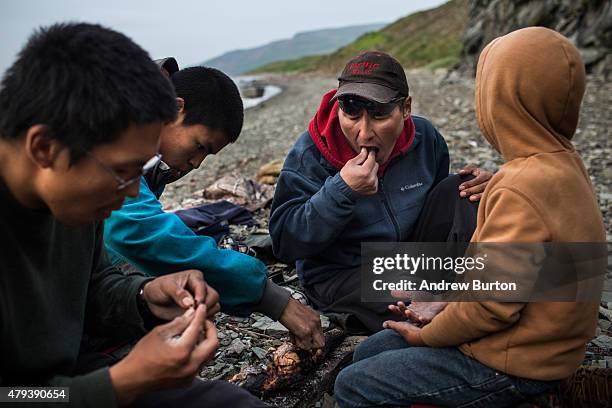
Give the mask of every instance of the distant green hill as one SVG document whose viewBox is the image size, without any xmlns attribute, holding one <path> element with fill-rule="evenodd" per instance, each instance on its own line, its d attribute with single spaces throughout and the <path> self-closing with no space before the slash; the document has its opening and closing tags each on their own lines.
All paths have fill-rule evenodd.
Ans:
<svg viewBox="0 0 612 408">
<path fill-rule="evenodd" d="M 452 0 L 447 3 L 436 8 L 415 13 L 400 19 L 378 31 L 365 33 L 353 42 L 332 53 L 274 62 L 255 69 L 251 73 L 276 72 L 296 72 L 321 71 L 337 73 L 341 71 L 348 59 L 362 51 L 369 50 L 379 50 L 389 53 L 399 60 L 405 68 L 428 66 L 433 68 L 451 66 L 459 61 L 463 45 L 463 36 L 468 18 L 468 0 Z"/>
<path fill-rule="evenodd" d="M 259 47 L 228 52 L 199 64 L 217 68 L 231 75 L 241 74 L 258 67 L 276 61 L 297 58 L 309 55 L 320 54 L 331 52 L 353 41 L 364 33 L 377 30 L 385 26 L 385 24 L 370 24 L 328 29 L 297 33 L 290 39 L 275 41 Z"/>
</svg>

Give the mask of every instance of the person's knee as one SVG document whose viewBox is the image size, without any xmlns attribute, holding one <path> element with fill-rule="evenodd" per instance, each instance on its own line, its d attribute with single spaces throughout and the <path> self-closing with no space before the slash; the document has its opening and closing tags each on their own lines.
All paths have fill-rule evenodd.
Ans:
<svg viewBox="0 0 612 408">
<path fill-rule="evenodd" d="M 340 407 L 351 407 L 356 405 L 354 396 L 359 387 L 355 384 L 358 379 L 357 370 L 354 369 L 354 366 L 349 366 L 339 372 L 334 385 L 334 398 Z"/>
<path fill-rule="evenodd" d="M 376 341 L 370 341 L 375 335 L 365 340 L 357 346 L 353 354 L 353 362 L 357 362 L 378 354 L 381 350 Z"/>
<path fill-rule="evenodd" d="M 408 347 L 408 345 L 402 337 L 398 333 L 393 330 L 385 329 L 371 336 L 358 345 L 354 351 L 353 362 L 357 362 L 376 355 L 385 351 Z"/>
</svg>

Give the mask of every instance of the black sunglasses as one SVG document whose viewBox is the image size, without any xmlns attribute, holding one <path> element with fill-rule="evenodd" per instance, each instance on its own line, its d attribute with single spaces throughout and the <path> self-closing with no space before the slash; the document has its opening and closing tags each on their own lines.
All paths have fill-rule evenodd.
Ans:
<svg viewBox="0 0 612 408">
<path fill-rule="evenodd" d="M 402 97 L 396 98 L 387 103 L 380 103 L 351 96 L 339 97 L 338 102 L 340 109 L 342 109 L 344 113 L 350 117 L 360 117 L 364 109 L 365 109 L 369 116 L 374 119 L 381 119 L 390 115 L 396 106 L 406 98 Z"/>
</svg>

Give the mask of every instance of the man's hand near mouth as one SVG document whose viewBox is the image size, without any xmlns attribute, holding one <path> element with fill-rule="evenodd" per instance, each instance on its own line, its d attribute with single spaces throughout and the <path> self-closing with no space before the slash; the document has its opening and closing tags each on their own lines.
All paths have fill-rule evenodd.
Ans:
<svg viewBox="0 0 612 408">
<path fill-rule="evenodd" d="M 376 155 L 378 153 L 379 149 L 378 147 L 372 146 L 365 146 L 361 148 L 363 148 L 367 149 L 368 154 L 369 153 L 371 152 L 375 154 Z"/>
<path fill-rule="evenodd" d="M 347 185 L 354 191 L 363 195 L 371 195 L 376 194 L 378 187 L 378 178 L 377 174 L 379 166 L 376 160 L 375 148 L 370 148 L 370 151 L 362 146 L 360 153 L 354 158 L 348 161 L 340 171 L 340 175 Z"/>
</svg>

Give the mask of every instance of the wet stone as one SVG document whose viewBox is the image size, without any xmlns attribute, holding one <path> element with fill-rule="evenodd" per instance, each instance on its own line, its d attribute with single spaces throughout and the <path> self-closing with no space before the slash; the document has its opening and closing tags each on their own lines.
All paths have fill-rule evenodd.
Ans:
<svg viewBox="0 0 612 408">
<path fill-rule="evenodd" d="M 243 342 L 239 339 L 234 339 L 229 346 L 227 352 L 229 354 L 234 354 L 239 355 L 243 353 L 247 348 L 248 346 Z"/>
<path fill-rule="evenodd" d="M 254 347 L 250 350 L 260 359 L 264 359 L 265 358 L 267 354 L 266 350 L 263 349 L 259 347 Z"/>
</svg>

